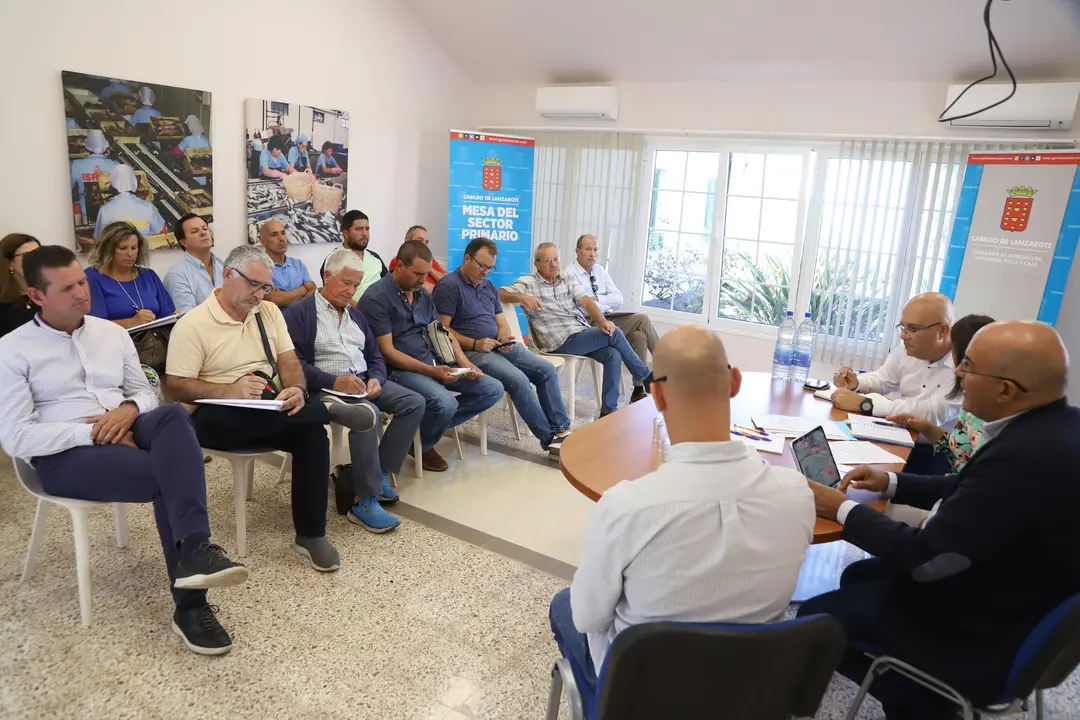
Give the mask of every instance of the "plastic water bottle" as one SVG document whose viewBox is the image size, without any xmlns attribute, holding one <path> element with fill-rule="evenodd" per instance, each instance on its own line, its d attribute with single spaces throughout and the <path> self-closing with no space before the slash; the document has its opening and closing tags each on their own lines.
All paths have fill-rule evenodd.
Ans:
<svg viewBox="0 0 1080 720">
<path fill-rule="evenodd" d="M 790 375 L 795 333 L 796 329 L 792 311 L 788 311 L 786 316 L 779 325 L 778 333 L 774 351 L 772 379 L 788 380 Z"/>
<path fill-rule="evenodd" d="M 800 322 L 795 333 L 792 358 L 792 364 L 790 376 L 791 380 L 800 384 L 805 382 L 808 376 L 814 348 L 817 336 L 817 327 L 811 317 L 811 313 L 807 312 L 804 319 Z"/>
</svg>

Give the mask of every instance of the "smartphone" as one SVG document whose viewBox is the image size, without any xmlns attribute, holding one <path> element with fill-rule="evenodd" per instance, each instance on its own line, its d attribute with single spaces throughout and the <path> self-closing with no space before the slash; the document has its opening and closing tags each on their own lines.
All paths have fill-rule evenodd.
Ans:
<svg viewBox="0 0 1080 720">
<path fill-rule="evenodd" d="M 492 350 L 496 350 L 504 348 L 513 346 L 516 341 L 512 340 L 499 344 L 493 347 Z"/>
<path fill-rule="evenodd" d="M 828 389 L 831 385 L 828 381 L 809 378 L 804 383 L 804 389 L 808 390 L 817 391 Z"/>
<path fill-rule="evenodd" d="M 836 487 L 840 484 L 842 477 L 837 467 L 823 429 L 820 426 L 793 440 L 791 444 L 792 451 L 797 468 L 806 478 L 830 487 Z"/>
</svg>

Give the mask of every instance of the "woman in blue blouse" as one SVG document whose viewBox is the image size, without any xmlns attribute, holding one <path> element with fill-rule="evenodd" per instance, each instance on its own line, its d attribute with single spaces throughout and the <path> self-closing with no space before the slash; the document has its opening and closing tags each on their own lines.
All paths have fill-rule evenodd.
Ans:
<svg viewBox="0 0 1080 720">
<path fill-rule="evenodd" d="M 144 237 L 131 223 L 117 222 L 105 227 L 90 259 L 91 266 L 86 271 L 91 294 L 91 315 L 112 321 L 125 328 L 132 328 L 175 313 L 175 306 L 158 275 L 148 267 L 148 249 Z"/>
</svg>

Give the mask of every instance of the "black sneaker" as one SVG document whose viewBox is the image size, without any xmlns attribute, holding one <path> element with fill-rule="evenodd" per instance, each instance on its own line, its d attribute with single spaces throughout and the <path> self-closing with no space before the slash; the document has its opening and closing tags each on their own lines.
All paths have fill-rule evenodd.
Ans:
<svg viewBox="0 0 1080 720">
<path fill-rule="evenodd" d="M 355 497 L 353 485 L 352 472 L 353 467 L 351 463 L 344 465 L 338 465 L 332 474 L 336 510 L 339 515 L 346 515 L 355 502 Z"/>
<path fill-rule="evenodd" d="M 651 394 L 651 386 L 654 380 L 654 376 L 652 372 L 650 372 L 647 377 L 642 380 L 642 386 L 646 394 Z"/>
<path fill-rule="evenodd" d="M 178 589 L 206 589 L 216 587 L 227 587 L 237 585 L 246 581 L 250 574 L 248 568 L 242 564 L 230 560 L 220 546 L 210 543 L 203 543 L 193 552 L 179 560 L 177 564 L 174 587 Z"/>
<path fill-rule="evenodd" d="M 181 637 L 187 648 L 196 653 L 204 655 L 221 655 L 231 651 L 232 644 L 230 636 L 217 620 L 215 614 L 218 608 L 207 603 L 197 607 L 184 610 L 177 608 L 174 613 L 172 624 L 173 631 Z"/>
</svg>

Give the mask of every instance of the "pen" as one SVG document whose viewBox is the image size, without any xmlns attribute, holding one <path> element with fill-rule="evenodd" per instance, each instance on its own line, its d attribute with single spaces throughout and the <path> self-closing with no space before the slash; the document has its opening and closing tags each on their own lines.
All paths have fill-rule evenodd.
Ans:
<svg viewBox="0 0 1080 720">
<path fill-rule="evenodd" d="M 767 432 L 744 426 L 738 424 L 734 424 L 734 427 L 739 430 L 761 436 L 764 438 L 770 437 Z"/>
<path fill-rule="evenodd" d="M 732 434 L 752 440 L 756 441 L 771 442 L 771 439 L 766 437 L 758 437 L 747 434 L 736 430 L 732 430 L 731 433 Z"/>
<path fill-rule="evenodd" d="M 873 424 L 881 426 L 890 427 L 899 427 L 897 424 L 892 422 L 879 420 L 874 420 Z"/>
<path fill-rule="evenodd" d="M 269 392 L 273 393 L 277 392 L 264 381 L 263 381 L 263 387 Z M 258 377 L 252 372 L 248 372 L 248 376 L 254 377 Z"/>
</svg>

